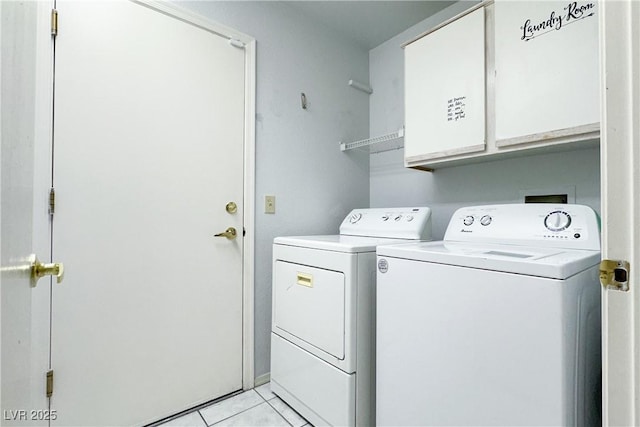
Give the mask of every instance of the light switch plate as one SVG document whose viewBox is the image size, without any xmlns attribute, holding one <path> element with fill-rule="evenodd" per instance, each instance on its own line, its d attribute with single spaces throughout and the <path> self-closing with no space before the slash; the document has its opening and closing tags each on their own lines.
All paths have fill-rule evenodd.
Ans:
<svg viewBox="0 0 640 427">
<path fill-rule="evenodd" d="M 268 214 L 275 214 L 275 205 L 276 201 L 275 200 L 275 196 L 271 195 L 267 195 L 266 197 L 265 195 L 265 205 L 264 212 Z"/>
</svg>

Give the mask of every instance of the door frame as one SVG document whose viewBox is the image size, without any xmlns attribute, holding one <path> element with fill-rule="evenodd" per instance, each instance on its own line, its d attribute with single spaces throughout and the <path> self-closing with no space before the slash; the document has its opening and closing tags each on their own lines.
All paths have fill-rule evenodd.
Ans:
<svg viewBox="0 0 640 427">
<path fill-rule="evenodd" d="M 163 14 L 173 17 L 228 39 L 238 41 L 244 45 L 245 57 L 245 90 L 243 176 L 244 229 L 242 271 L 242 386 L 245 391 L 255 386 L 254 362 L 254 286 L 255 242 L 255 111 L 256 77 L 256 40 L 248 35 L 214 22 L 171 3 L 154 0 L 127 0 Z M 53 131 L 53 43 L 50 31 L 51 11 L 54 7 L 54 0 L 38 2 L 36 61 L 36 86 L 35 109 L 36 125 L 34 147 L 35 154 L 34 199 L 34 251 L 52 263 L 50 239 L 51 233 L 51 222 L 48 213 L 48 196 L 52 178 L 51 168 L 53 156 L 51 143 Z M 43 286 L 33 302 L 33 334 L 50 338 L 49 325 L 44 326 L 44 311 L 50 310 L 50 286 Z M 32 374 L 32 390 L 41 390 L 44 373 L 49 367 L 49 340 L 46 340 L 46 361 L 43 356 L 44 346 L 33 349 L 40 355 L 33 363 Z M 33 402 L 35 408 L 46 408 L 47 400 L 43 393 L 34 393 Z M 64 32 L 64 20 L 61 16 L 59 32 Z"/>
<path fill-rule="evenodd" d="M 640 201 L 637 196 L 640 185 L 640 150 L 638 146 L 640 139 L 640 59 L 640 4 L 635 0 L 599 1 L 601 84 L 601 165 L 602 259 L 630 261 L 629 290 L 625 292 L 608 288 L 602 291 L 603 375 L 603 425 L 637 425 L 640 421 L 640 328 L 634 327 L 640 323 L 640 250 Z"/>
</svg>

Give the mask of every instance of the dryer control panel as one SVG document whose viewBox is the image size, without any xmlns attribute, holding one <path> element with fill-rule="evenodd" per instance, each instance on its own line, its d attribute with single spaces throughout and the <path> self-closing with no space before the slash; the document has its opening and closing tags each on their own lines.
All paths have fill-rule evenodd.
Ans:
<svg viewBox="0 0 640 427">
<path fill-rule="evenodd" d="M 571 204 L 515 204 L 472 206 L 459 209 L 453 214 L 444 237 L 444 241 L 480 242 L 579 249 L 600 250 L 600 230 L 598 217 L 594 210 L 588 206 Z"/>
<path fill-rule="evenodd" d="M 349 213 L 340 226 L 340 234 L 345 235 L 420 240 L 431 240 L 431 209 L 427 207 L 407 207 L 405 208 L 377 208 L 355 209 Z"/>
</svg>

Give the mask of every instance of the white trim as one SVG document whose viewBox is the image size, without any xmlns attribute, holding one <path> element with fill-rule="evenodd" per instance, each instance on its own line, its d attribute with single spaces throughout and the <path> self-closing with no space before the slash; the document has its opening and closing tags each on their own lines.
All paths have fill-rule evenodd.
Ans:
<svg viewBox="0 0 640 427">
<path fill-rule="evenodd" d="M 600 123 L 591 123 L 593 124 L 582 125 L 574 127 L 562 129 L 546 132 L 496 140 L 496 146 L 500 148 L 535 142 L 548 142 L 558 140 L 564 142 L 577 141 L 600 138 Z"/>
<path fill-rule="evenodd" d="M 254 306 L 255 227 L 255 110 L 256 88 L 256 41 L 253 40 L 245 44 L 245 53 L 246 61 L 245 66 L 247 75 L 245 92 L 246 102 L 245 134 L 244 205 L 244 224 L 246 235 L 244 239 L 243 292 L 243 388 L 247 390 L 253 388 L 255 384 L 254 374 L 255 366 L 254 360 L 255 356 Z"/>
<path fill-rule="evenodd" d="M 157 11 L 164 14 L 178 19 L 186 23 L 194 25 L 200 28 L 230 40 L 234 39 L 246 44 L 250 43 L 254 41 L 252 37 L 245 34 L 234 29 L 212 21 L 205 17 L 167 1 L 157 0 L 128 0 L 130 1 Z"/>
<path fill-rule="evenodd" d="M 640 320 L 640 250 L 640 200 L 638 196 L 640 189 L 640 146 L 640 45 L 640 4 L 636 0 L 600 1 L 600 18 L 601 104 L 601 164 L 602 232 L 602 255 L 603 259 L 624 260 L 631 262 L 628 292 L 609 289 L 602 292 L 603 323 L 603 426 L 636 425 L 640 422 L 640 330 L 637 326 Z"/>
<path fill-rule="evenodd" d="M 473 145 L 462 147 L 457 148 L 449 150 L 436 152 L 414 156 L 408 157 L 405 158 L 405 166 L 418 166 L 426 161 L 434 160 L 446 157 L 463 154 L 479 152 L 484 151 L 486 147 L 486 142 L 481 144 Z"/>
</svg>

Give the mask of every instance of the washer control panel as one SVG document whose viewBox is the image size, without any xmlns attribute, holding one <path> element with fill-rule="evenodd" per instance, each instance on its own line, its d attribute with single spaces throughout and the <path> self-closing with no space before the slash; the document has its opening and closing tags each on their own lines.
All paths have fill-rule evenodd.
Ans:
<svg viewBox="0 0 640 427">
<path fill-rule="evenodd" d="M 346 235 L 389 238 L 407 239 L 431 240 L 431 209 L 427 207 L 408 207 L 406 208 L 379 208 L 355 209 L 349 213 L 340 226 L 340 235 Z"/>
<path fill-rule="evenodd" d="M 597 214 L 588 206 L 569 204 L 531 204 L 488 205 L 460 208 L 454 213 L 444 236 L 444 240 L 457 241 L 469 241 L 546 246 L 581 249 L 600 250 L 600 229 Z"/>
</svg>

